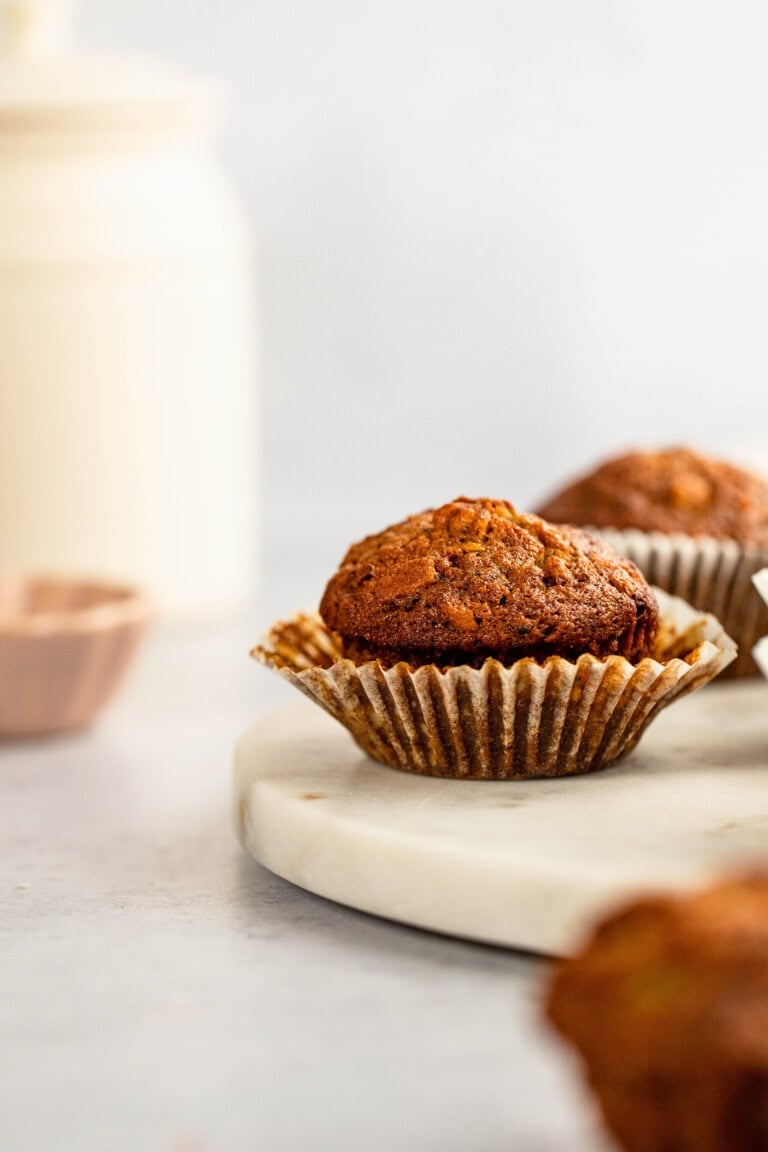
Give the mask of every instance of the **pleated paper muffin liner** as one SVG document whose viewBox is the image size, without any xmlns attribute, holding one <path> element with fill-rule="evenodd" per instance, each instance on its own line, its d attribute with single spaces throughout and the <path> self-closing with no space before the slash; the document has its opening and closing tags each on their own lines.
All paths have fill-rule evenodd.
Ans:
<svg viewBox="0 0 768 1152">
<path fill-rule="evenodd" d="M 606 767 L 631 751 L 654 716 L 675 699 L 706 684 L 733 660 L 737 648 L 714 617 L 694 611 L 688 604 L 654 589 L 663 617 L 656 654 L 635 664 L 617 655 L 600 660 L 588 654 L 573 662 L 554 655 L 541 663 L 526 657 L 508 668 L 491 658 L 479 668 L 426 666 L 414 669 L 403 663 L 386 670 L 376 661 L 358 665 L 342 657 L 336 640 L 316 614 L 302 614 L 276 625 L 251 655 L 273 669 L 344 725 L 365 753 L 391 767 L 434 776 L 471 779 L 515 779 L 575 775 Z"/>
<path fill-rule="evenodd" d="M 768 635 L 763 635 L 752 648 L 752 655 L 754 660 L 764 677 L 768 678 Z M 752 583 L 763 602 L 768 604 L 768 567 L 761 569 L 752 576 Z"/>
<path fill-rule="evenodd" d="M 757 640 L 768 633 L 768 608 L 753 587 L 752 576 L 768 564 L 768 549 L 754 545 L 741 545 L 734 540 L 640 531 L 635 529 L 620 530 L 587 528 L 590 533 L 603 539 L 617 552 L 635 563 L 650 583 L 686 601 L 695 608 L 713 614 L 738 645 L 738 655 L 725 674 L 730 677 L 753 676 L 759 670 L 751 654 Z"/>
</svg>

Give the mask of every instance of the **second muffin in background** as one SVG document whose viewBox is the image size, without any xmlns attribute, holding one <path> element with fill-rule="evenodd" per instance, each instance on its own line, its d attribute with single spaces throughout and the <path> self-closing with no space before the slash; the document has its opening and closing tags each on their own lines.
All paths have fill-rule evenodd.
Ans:
<svg viewBox="0 0 768 1152">
<path fill-rule="evenodd" d="M 729 462 L 710 458 L 683 446 L 655 451 L 634 451 L 613 457 L 559 491 L 539 508 L 539 514 L 557 522 L 582 526 L 597 533 L 622 555 L 634 561 L 650 582 L 716 616 L 739 646 L 739 654 L 728 675 L 752 675 L 758 671 L 750 652 L 757 640 L 768 632 L 768 610 L 751 585 L 751 576 L 768 563 L 768 481 Z"/>
<path fill-rule="evenodd" d="M 613 457 L 563 489 L 540 508 L 539 514 L 554 522 L 604 528 L 637 528 L 647 532 L 680 533 L 695 537 L 729 538 L 744 544 L 768 546 L 768 481 L 727 461 L 711 459 L 684 446 L 654 451 L 635 451 Z"/>
<path fill-rule="evenodd" d="M 636 568 L 579 530 L 563 530 L 517 512 L 505 501 L 460 499 L 406 520 L 352 546 L 325 590 L 319 615 L 303 614 L 275 625 L 251 655 L 275 670 L 343 724 L 366 753 L 390 766 L 431 775 L 477 779 L 515 779 L 583 773 L 607 766 L 633 749 L 650 720 L 668 703 L 711 680 L 733 659 L 735 648 L 717 621 L 660 592 L 657 598 Z"/>
</svg>

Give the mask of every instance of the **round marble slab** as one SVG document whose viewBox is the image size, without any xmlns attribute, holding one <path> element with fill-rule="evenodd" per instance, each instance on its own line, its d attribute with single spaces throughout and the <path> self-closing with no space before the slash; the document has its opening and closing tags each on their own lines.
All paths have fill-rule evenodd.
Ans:
<svg viewBox="0 0 768 1152">
<path fill-rule="evenodd" d="M 656 720 L 628 760 L 595 775 L 559 780 L 484 782 L 439 780 L 397 772 L 365 757 L 342 727 L 308 701 L 298 701 L 258 723 L 239 740 L 235 759 L 236 818 L 242 846 L 270 870 L 307 890 L 370 913 L 448 934 L 553 954 L 565 953 L 588 922 L 611 904 L 648 889 L 689 887 L 724 869 L 768 860 L 768 685 L 758 681 L 714 685 L 670 707 Z"/>
</svg>

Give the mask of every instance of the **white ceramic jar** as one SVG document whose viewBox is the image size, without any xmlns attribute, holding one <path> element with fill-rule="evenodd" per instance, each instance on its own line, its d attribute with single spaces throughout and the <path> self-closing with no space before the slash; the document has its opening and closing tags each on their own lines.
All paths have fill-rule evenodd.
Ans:
<svg viewBox="0 0 768 1152">
<path fill-rule="evenodd" d="M 214 153 L 212 92 L 198 82 L 139 62 L 57 52 L 64 39 L 57 9 L 40 1 L 8 6 L 14 22 L 0 69 L 0 567 L 102 574 L 143 583 L 165 618 L 218 614 L 242 608 L 251 594 L 254 570 L 256 409 L 254 367 L 254 317 L 250 244 L 233 190 Z"/>
</svg>

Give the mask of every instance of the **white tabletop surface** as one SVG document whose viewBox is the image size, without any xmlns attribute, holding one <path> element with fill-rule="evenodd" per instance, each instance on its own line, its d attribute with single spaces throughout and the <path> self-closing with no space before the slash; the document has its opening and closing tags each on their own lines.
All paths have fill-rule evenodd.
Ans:
<svg viewBox="0 0 768 1152">
<path fill-rule="evenodd" d="M 254 632 L 245 627 L 154 635 L 117 703 L 90 734 L 62 739 L 0 746 L 0 1011 L 2 1148 L 7 1152 L 342 1152 L 563 1152 L 597 1152 L 601 1150 L 569 1056 L 540 1026 L 539 1004 L 546 965 L 535 958 L 403 928 L 316 898 L 275 877 L 242 852 L 235 839 L 230 815 L 232 746 L 238 734 L 269 707 L 293 698 L 289 689 L 245 657 Z"/>
</svg>

